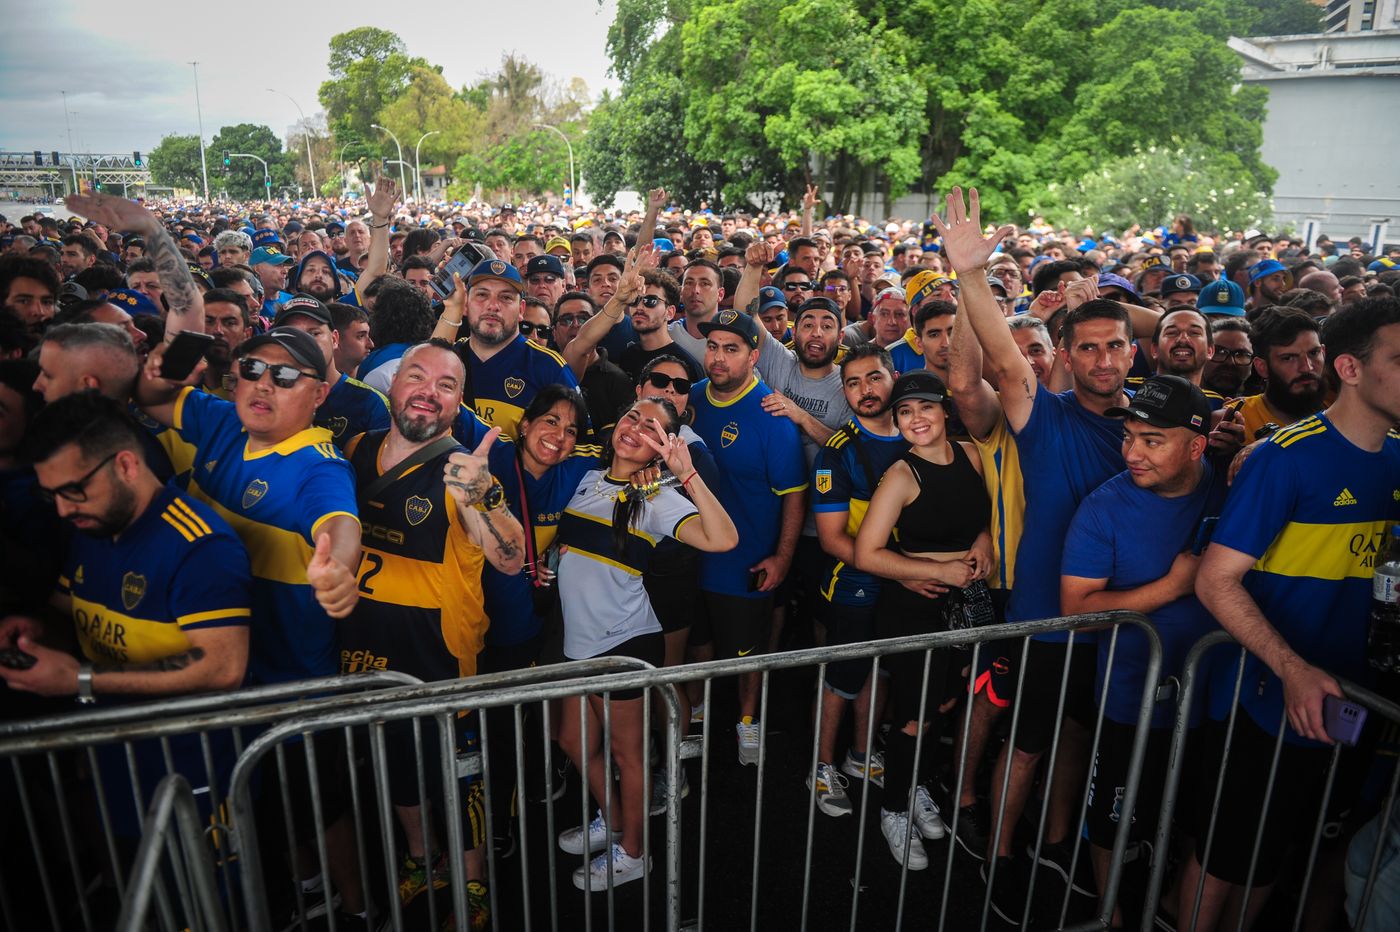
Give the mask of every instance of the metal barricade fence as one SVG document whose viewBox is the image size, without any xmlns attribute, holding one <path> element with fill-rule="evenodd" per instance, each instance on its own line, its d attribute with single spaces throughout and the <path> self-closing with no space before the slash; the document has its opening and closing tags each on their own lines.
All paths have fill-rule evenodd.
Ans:
<svg viewBox="0 0 1400 932">
<path fill-rule="evenodd" d="M 221 809 L 233 760 L 244 748 L 248 728 L 283 719 L 313 696 L 320 702 L 334 702 L 337 695 L 356 694 L 419 682 L 413 677 L 396 673 L 374 672 L 231 691 L 108 706 L 0 724 L 0 783 L 13 803 L 0 814 L 6 843 L 0 851 L 0 920 L 6 930 L 108 929 L 128 885 L 128 865 L 143 828 L 149 795 L 162 777 L 180 770 L 198 788 L 194 793 L 204 805 L 206 826 L 222 824 Z"/>
<path fill-rule="evenodd" d="M 265 731 L 241 756 L 232 776 L 232 835 L 249 929 L 280 929 L 275 911 L 301 889 L 279 855 L 309 848 L 323 889 L 335 887 L 326 833 L 339 814 L 353 826 L 354 868 L 361 907 L 376 911 L 394 929 L 436 928 L 450 915 L 461 928 L 485 904 L 493 929 L 638 928 L 878 927 L 986 928 L 997 921 L 977 861 L 955 855 L 971 702 L 961 708 L 963 742 L 952 749 L 951 829 L 931 859 L 942 855 L 941 882 L 914 883 L 907 856 L 891 870 L 882 850 L 875 804 L 862 792 L 857 820 L 818 824 L 812 776 L 818 759 L 818 711 L 791 713 L 793 690 L 802 708 L 820 690 L 828 665 L 845 660 L 870 661 L 874 676 L 897 654 L 921 655 L 925 700 L 932 664 L 953 657 L 974 670 L 989 641 L 1016 643 L 1024 664 L 1032 636 L 1064 632 L 1053 740 L 1045 756 L 1044 797 L 1072 796 L 1069 873 L 1089 860 L 1082 838 L 1090 799 L 1090 774 L 1057 791 L 1054 784 L 1066 706 L 1070 648 L 1092 628 L 1103 642 L 1105 685 L 1113 675 L 1121 631 L 1132 628 L 1146 663 L 1132 734 L 1117 826 L 1101 895 L 1074 902 L 1071 884 L 1052 890 L 1048 870 L 1032 876 L 1016 925 L 1106 929 L 1114 912 L 1160 671 L 1161 643 L 1146 617 L 1112 612 L 672 667 L 600 673 L 584 662 L 395 690 L 288 719 Z M 509 816 L 518 850 L 510 855 L 493 804 L 519 788 L 540 784 L 552 769 L 550 733 L 562 714 L 575 716 L 581 783 L 603 787 L 593 804 L 626 820 L 625 800 L 613 800 L 615 770 L 626 781 L 624 744 L 641 742 L 645 812 L 666 816 L 659 834 L 643 815 L 640 848 L 645 873 L 636 886 L 613 883 L 610 837 L 602 830 L 602 872 L 576 870 L 572 893 L 558 831 L 593 821 L 587 793 L 563 806 L 578 819 L 564 819 L 545 792 L 543 819 L 527 795 Z M 758 765 L 752 779 L 712 742 L 716 710 L 724 703 L 713 682 L 741 675 L 758 676 L 759 732 Z M 292 756 L 304 758 L 307 788 L 302 826 L 285 809 L 270 827 L 257 819 L 261 769 Z M 460 769 L 460 712 L 475 710 L 483 764 L 479 773 Z M 1048 802 L 1027 828 L 993 820 L 1039 856 L 1048 833 Z M 681 738 L 689 720 L 675 688 L 698 683 L 707 711 L 698 735 Z M 346 748 L 346 805 L 330 802 L 319 775 L 338 760 L 335 743 Z M 492 753 L 486 721 L 509 716 L 522 736 L 515 746 Z M 653 694 L 660 705 L 660 770 L 653 779 L 649 758 Z M 403 854 L 411 848 L 421 852 L 422 881 L 404 892 Z M 637 690 L 646 698 L 627 715 L 641 717 L 640 732 L 622 735 L 621 705 Z M 1085 722 L 1090 761 L 1101 745 L 1105 691 L 1100 691 L 1096 722 Z M 481 836 L 485 850 L 470 863 L 466 832 Z M 792 724 L 813 731 L 809 750 L 792 739 Z M 867 756 L 874 750 L 874 704 L 867 713 Z M 683 761 L 698 769 L 698 794 L 693 794 Z M 1013 709 L 1006 742 L 1015 742 L 1020 715 Z M 576 829 L 574 856 L 592 847 Z M 918 711 L 921 724 L 938 714 L 927 702 Z M 305 918 L 301 905 L 291 902 L 291 916 Z M 284 775 L 278 793 L 293 795 Z M 403 821 L 415 801 L 421 814 Z M 653 877 L 664 877 L 657 897 Z M 972 696 L 971 676 L 961 694 Z"/>
<path fill-rule="evenodd" d="M 1284 770 L 1286 709 L 1269 732 L 1238 704 L 1245 685 L 1247 652 L 1225 631 L 1217 631 L 1199 640 L 1187 655 L 1174 723 L 1141 923 L 1142 932 L 1157 926 L 1174 842 L 1182 848 L 1180 860 L 1202 866 L 1177 877 L 1175 928 L 1185 930 L 1205 927 L 1225 929 L 1318 927 L 1331 921 L 1340 908 L 1335 887 L 1315 897 L 1324 842 L 1344 841 L 1358 820 L 1345 808 L 1356 804 L 1362 778 L 1369 775 L 1376 790 L 1384 787 L 1379 804 L 1379 827 L 1374 848 L 1358 852 L 1367 867 L 1350 925 L 1358 930 L 1382 930 L 1393 926 L 1367 923 L 1400 778 L 1393 744 L 1400 729 L 1400 705 L 1346 680 L 1336 679 L 1348 701 L 1368 710 L 1367 732 L 1356 750 L 1339 743 L 1316 753 L 1328 759 L 1320 778 L 1301 769 Z M 1223 839 L 1218 827 L 1225 805 L 1259 812 L 1242 881 L 1237 881 L 1228 909 L 1212 909 L 1206 887 L 1226 880 L 1211 869 Z M 1230 769 L 1257 764 L 1268 759 L 1267 777 L 1248 800 L 1222 798 Z M 1309 808 L 1286 818 L 1311 830 L 1305 838 L 1294 832 L 1265 832 L 1272 806 L 1285 794 Z M 1229 703 L 1225 720 L 1191 725 L 1200 704 L 1208 698 L 1218 715 L 1226 697 Z M 1271 873 L 1297 882 L 1288 884 L 1259 883 L 1261 859 L 1279 862 Z M 1374 753 L 1381 729 L 1387 725 L 1392 745 L 1386 754 Z M 1210 742 L 1209 762 L 1192 776 L 1187 765 L 1205 758 L 1200 745 Z M 1197 794 L 1186 814 L 1178 811 L 1183 795 Z M 1280 886 L 1285 899 L 1296 896 L 1296 906 L 1278 902 L 1273 887 Z M 1244 739 L 1253 746 L 1232 757 L 1231 750 Z M 1205 815 L 1204 837 L 1195 837 Z M 1344 786 L 1338 787 L 1339 771 L 1344 773 Z M 1334 862 L 1331 879 L 1340 879 Z M 1187 882 L 1192 871 L 1198 876 L 1195 883 Z"/>
</svg>

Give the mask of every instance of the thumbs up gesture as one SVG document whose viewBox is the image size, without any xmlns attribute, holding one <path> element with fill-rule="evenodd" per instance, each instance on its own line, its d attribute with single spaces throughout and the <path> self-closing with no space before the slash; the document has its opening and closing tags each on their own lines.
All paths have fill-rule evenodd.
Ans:
<svg viewBox="0 0 1400 932">
<path fill-rule="evenodd" d="M 330 617 L 339 619 L 348 616 L 359 599 L 354 574 L 332 554 L 331 535 L 323 532 L 317 539 L 313 557 L 307 567 L 307 577 L 321 606 Z"/>
</svg>

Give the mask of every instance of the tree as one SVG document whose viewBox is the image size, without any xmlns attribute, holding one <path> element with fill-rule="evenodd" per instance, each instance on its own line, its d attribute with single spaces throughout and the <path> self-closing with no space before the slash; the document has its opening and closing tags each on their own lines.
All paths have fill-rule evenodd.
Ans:
<svg viewBox="0 0 1400 932">
<path fill-rule="evenodd" d="M 458 159 L 453 174 L 461 189 L 479 184 L 484 189 L 516 200 L 518 196 L 549 193 L 561 194 L 569 179 L 567 150 L 561 145 L 557 137 L 545 130 L 533 130 L 505 139 L 478 152 L 467 153 Z"/>
<path fill-rule="evenodd" d="M 335 173 L 338 168 L 335 159 L 339 151 L 329 133 L 324 113 L 318 113 L 304 121 L 298 120 L 289 131 L 286 141 L 286 162 L 292 174 L 292 182 L 307 191 L 311 192 L 311 179 L 307 163 L 307 146 L 309 137 L 315 168 L 315 174 L 318 184 Z"/>
<path fill-rule="evenodd" d="M 420 152 L 422 166 L 440 163 L 451 165 L 460 154 L 474 147 L 484 124 L 484 114 L 457 95 L 438 71 L 427 66 L 415 66 L 413 76 L 405 92 L 381 110 L 376 121 L 390 129 L 405 145 L 405 160 L 413 160 L 410 148 L 424 132 L 435 131 L 439 134 L 424 139 Z M 392 148 L 392 143 L 385 138 L 386 143 Z"/>
<path fill-rule="evenodd" d="M 202 167 L 198 135 L 167 135 L 146 156 L 155 184 L 194 191 L 202 189 Z"/>
<path fill-rule="evenodd" d="M 211 144 L 211 157 L 216 159 L 221 167 L 224 152 L 242 153 L 259 157 L 267 162 L 268 171 L 274 194 L 281 186 L 293 184 L 292 173 L 287 165 L 280 141 L 276 134 L 267 126 L 246 123 L 221 128 Z M 266 197 L 263 168 L 255 159 L 233 158 L 229 167 L 223 171 L 222 186 L 232 198 L 254 200 Z"/>
<path fill-rule="evenodd" d="M 330 52 L 328 67 L 330 78 L 321 84 L 318 96 L 327 113 L 331 131 L 341 146 L 355 139 L 373 139 L 376 132 L 372 127 L 382 109 L 401 95 L 409 87 L 415 68 L 428 66 L 423 59 L 409 57 L 403 42 L 395 33 L 372 27 L 359 27 L 332 37 L 329 44 Z"/>
</svg>

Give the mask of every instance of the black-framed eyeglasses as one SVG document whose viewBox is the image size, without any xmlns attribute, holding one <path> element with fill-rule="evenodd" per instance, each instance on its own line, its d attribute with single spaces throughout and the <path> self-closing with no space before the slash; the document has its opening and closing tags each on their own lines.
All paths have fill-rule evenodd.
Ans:
<svg viewBox="0 0 1400 932">
<path fill-rule="evenodd" d="M 86 486 L 102 468 L 113 461 L 120 451 L 120 449 L 110 454 L 93 467 L 90 471 L 77 480 L 62 485 L 53 489 L 49 489 L 42 486 L 36 486 L 35 491 L 39 498 L 47 503 L 53 503 L 56 497 L 60 497 L 72 503 L 83 503 L 87 501 Z"/>
<path fill-rule="evenodd" d="M 812 291 L 814 287 L 810 281 L 804 282 L 797 282 L 785 281 L 782 288 L 785 292 Z"/>
<path fill-rule="evenodd" d="M 1249 364 L 1255 357 L 1251 350 L 1231 350 L 1217 346 L 1214 350 L 1211 357 L 1212 361 L 1218 363 L 1229 363 L 1237 365 Z"/>
<path fill-rule="evenodd" d="M 519 324 L 519 332 L 528 339 L 535 333 L 542 337 L 547 337 L 550 326 L 549 324 L 537 324 L 522 320 Z"/>
<path fill-rule="evenodd" d="M 264 373 L 270 373 L 274 386 L 285 389 L 291 389 L 303 377 L 319 380 L 319 375 L 303 371 L 292 365 L 286 364 L 271 364 L 256 358 L 248 357 L 239 360 L 238 369 L 240 379 L 252 382 L 260 381 Z"/>
<path fill-rule="evenodd" d="M 550 273 L 538 273 L 528 277 L 527 284 L 553 284 L 561 280 L 560 277 Z"/>
<path fill-rule="evenodd" d="M 627 307 L 634 308 L 640 305 L 649 309 L 653 309 L 661 305 L 664 299 L 662 297 L 654 295 L 646 295 L 638 298 L 629 303 Z"/>
<path fill-rule="evenodd" d="M 558 316 L 555 321 L 555 326 L 564 327 L 570 327 L 581 326 L 591 319 L 591 315 L 584 313 L 579 313 L 574 315 L 567 314 Z"/>
<path fill-rule="evenodd" d="M 664 390 L 669 387 L 673 389 L 675 393 L 688 395 L 692 387 L 692 382 L 686 377 L 670 377 L 658 372 L 650 372 L 646 378 L 646 382 L 654 388 Z"/>
</svg>

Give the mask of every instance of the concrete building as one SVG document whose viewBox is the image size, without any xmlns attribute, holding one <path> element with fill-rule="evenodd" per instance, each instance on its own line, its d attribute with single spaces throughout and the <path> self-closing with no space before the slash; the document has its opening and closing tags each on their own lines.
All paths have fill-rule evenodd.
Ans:
<svg viewBox="0 0 1400 932">
<path fill-rule="evenodd" d="M 1320 0 L 1319 5 L 1325 6 L 1323 31 L 1329 33 L 1400 29 L 1400 0 Z"/>
<path fill-rule="evenodd" d="M 1396 182 L 1394 155 L 1400 151 L 1400 57 L 1400 29 L 1332 32 L 1328 34 L 1229 39 L 1231 47 L 1243 58 L 1242 80 L 1267 87 L 1270 96 L 1263 133 L 1262 158 L 1280 173 L 1273 194 L 1277 222 L 1302 232 L 1308 220 L 1318 221 L 1319 231 L 1336 240 L 1358 235 L 1369 239 L 1377 226 L 1395 219 L 1396 230 L 1384 238 L 1393 242 L 1400 233 L 1400 186 Z M 1370 0 L 1365 5 L 1375 11 L 1385 6 L 1394 20 L 1396 0 Z"/>
</svg>

